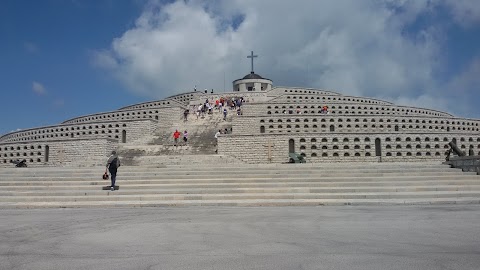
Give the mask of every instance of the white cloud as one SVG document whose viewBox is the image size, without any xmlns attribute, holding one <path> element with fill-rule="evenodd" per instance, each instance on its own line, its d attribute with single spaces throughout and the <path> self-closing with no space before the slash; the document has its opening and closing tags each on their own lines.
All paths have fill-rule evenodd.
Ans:
<svg viewBox="0 0 480 270">
<path fill-rule="evenodd" d="M 32 88 L 33 92 L 39 95 L 43 95 L 46 94 L 46 90 L 44 86 L 40 83 L 35 81 L 32 84 Z"/>
<path fill-rule="evenodd" d="M 451 10 L 453 14 L 456 21 L 465 27 L 469 27 L 473 25 L 477 25 L 480 24 L 480 2 L 473 0 L 444 0 L 447 5 Z"/>
<path fill-rule="evenodd" d="M 101 68 L 113 70 L 114 69 L 118 67 L 116 60 L 110 51 L 104 50 L 102 51 L 94 51 L 90 52 L 90 54 L 92 58 L 92 63 L 93 65 Z"/>
<path fill-rule="evenodd" d="M 276 85 L 304 86 L 336 90 L 341 93 L 377 97 L 435 108 L 447 106 L 448 101 L 441 97 L 448 91 L 440 87 L 434 75 L 441 67 L 442 28 L 434 24 L 406 34 L 406 30 L 420 17 L 435 10 L 435 5 L 430 0 L 338 1 L 279 1 L 271 0 L 257 1 L 251 0 L 213 1 L 192 0 L 163 4 L 159 1 L 151 1 L 134 26 L 112 42 L 111 49 L 95 52 L 95 63 L 110 71 L 132 91 L 151 98 L 159 98 L 193 89 L 196 84 L 198 89 L 211 88 L 223 90 L 225 77 L 227 90 L 231 89 L 231 81 L 242 77 L 250 71 L 250 62 L 246 57 L 252 49 L 260 57 L 255 60 L 255 71 L 265 77 L 272 79 Z M 459 15 L 460 9 L 475 1 L 462 1 L 463 5 L 457 4 Z M 231 25 L 239 18 L 244 19 L 240 25 Z"/>
</svg>

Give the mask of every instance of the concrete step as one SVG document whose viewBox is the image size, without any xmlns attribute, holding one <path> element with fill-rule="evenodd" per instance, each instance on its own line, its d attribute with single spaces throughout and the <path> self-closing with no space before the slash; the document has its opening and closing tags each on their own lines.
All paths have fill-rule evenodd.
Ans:
<svg viewBox="0 0 480 270">
<path fill-rule="evenodd" d="M 273 165 L 269 165 L 257 166 L 241 164 L 221 164 L 224 166 L 213 166 L 213 164 L 207 164 L 199 165 L 193 164 L 188 166 L 166 166 L 160 165 L 156 166 L 121 166 L 118 171 L 125 172 L 157 172 L 161 173 L 180 172 L 215 172 L 220 171 L 224 172 L 267 171 L 271 173 L 282 172 L 346 172 L 354 173 L 368 171 L 383 171 L 387 172 L 394 171 L 428 171 L 432 172 L 449 171 L 461 172 L 461 169 L 451 168 L 447 166 L 410 166 L 406 165 L 384 166 L 380 166 L 374 165 L 370 166 L 352 165 L 348 166 L 349 170 L 345 170 L 345 167 L 321 166 L 299 166 L 287 164 L 283 164 L 283 166 Z M 46 173 L 51 172 L 56 174 L 61 172 L 70 173 L 86 172 L 93 173 L 106 170 L 104 166 L 96 166 L 85 168 L 67 168 L 69 167 L 57 168 L 52 167 L 46 168 L 22 168 L 0 169 L 0 176 L 6 175 L 27 174 L 36 175 L 40 173 Z"/>
<path fill-rule="evenodd" d="M 456 176 L 454 180 L 447 174 L 435 176 L 404 176 L 400 177 L 396 176 L 372 177 L 324 177 L 320 178 L 316 177 L 288 178 L 273 178 L 269 176 L 265 178 L 261 178 L 257 176 L 253 178 L 229 178 L 211 179 L 207 177 L 202 179 L 187 177 L 183 179 L 166 178 L 160 179 L 156 176 L 149 179 L 145 177 L 141 179 L 134 178 L 130 179 L 120 178 L 118 183 L 122 183 L 123 189 L 136 188 L 167 188 L 171 189 L 176 188 L 204 188 L 208 189 L 217 188 L 237 188 L 280 187 L 329 187 L 333 186 L 342 187 L 354 187 L 389 186 L 402 187 L 418 185 L 431 185 L 429 186 L 442 185 L 458 186 L 467 185 L 478 185 L 479 181 L 478 177 L 474 175 L 463 174 Z M 90 190 L 96 188 L 95 186 L 107 185 L 110 181 L 100 180 L 91 181 L 84 178 L 70 178 L 59 177 L 54 179 L 31 180 L 27 178 L 15 181 L 1 181 L 2 190 L 35 189 L 61 189 L 78 188 Z"/>
<path fill-rule="evenodd" d="M 454 171 L 438 172 L 416 172 L 410 171 L 404 172 L 393 171 L 389 172 L 365 172 L 356 174 L 347 172 L 337 173 L 333 172 L 315 173 L 304 172 L 298 173 L 287 172 L 283 173 L 253 172 L 240 172 L 235 174 L 229 173 L 225 176 L 218 176 L 213 173 L 187 173 L 183 174 L 179 173 L 158 173 L 152 172 L 148 173 L 120 172 L 117 173 L 117 178 L 126 179 L 209 179 L 213 178 L 224 179 L 244 179 L 257 178 L 261 179 L 304 178 L 316 178 L 318 179 L 336 177 L 353 177 L 357 178 L 368 177 L 400 177 L 404 176 L 421 177 L 426 176 L 453 177 L 462 175 L 465 176 L 472 176 L 479 177 L 473 172 L 467 172 L 463 173 Z M 0 182 L 22 180 L 30 181 L 37 180 L 63 180 L 67 179 L 78 180 L 99 180 L 104 172 L 100 171 L 96 173 L 73 173 L 71 174 L 65 173 L 54 175 L 56 174 L 18 175 L 3 176 Z"/>
<path fill-rule="evenodd" d="M 153 167 L 141 166 L 122 166 L 119 170 L 118 183 L 121 189 L 117 191 L 102 190 L 102 187 L 110 184 L 109 180 L 102 180 L 101 175 L 106 168 L 102 166 L 86 168 L 13 168 L 0 170 L 0 208 L 31 207 L 88 207 L 121 206 L 130 207 L 175 205 L 182 206 L 205 205 L 233 205 L 237 206 L 290 205 L 368 204 L 443 203 L 479 203 L 480 193 L 480 177 L 473 173 L 465 173 L 441 164 L 427 163 L 410 163 L 382 164 L 376 163 L 314 164 L 216 164 L 212 163 Z"/>
<path fill-rule="evenodd" d="M 261 179 L 265 178 L 270 179 L 295 178 L 315 178 L 319 179 L 335 177 L 353 177 L 357 178 L 368 177 L 383 177 L 408 176 L 417 177 L 430 176 L 449 177 L 460 176 L 476 176 L 475 172 L 447 171 L 434 172 L 428 171 L 418 171 L 389 170 L 385 171 L 342 172 L 328 171 L 303 171 L 295 172 L 291 171 L 285 172 L 279 171 L 273 172 L 265 171 L 229 172 L 222 176 L 222 173 L 208 172 L 139 172 L 125 172 L 119 171 L 116 177 L 123 179 L 209 179 L 213 178 L 224 179 L 246 179 L 257 178 Z M 0 183 L 7 181 L 18 181 L 57 180 L 61 181 L 66 180 L 100 180 L 105 170 L 95 172 L 73 172 L 69 173 L 65 172 L 54 174 L 56 173 L 16 174 L 6 175 L 2 175 Z"/>
<path fill-rule="evenodd" d="M 415 163 L 409 164 L 402 163 L 386 165 L 383 163 L 375 163 L 366 165 L 361 163 L 347 163 L 342 165 L 337 163 L 319 164 L 310 163 L 296 164 L 292 163 L 276 164 L 226 164 L 221 166 L 221 168 L 234 168 L 238 167 L 247 168 L 254 168 L 258 167 L 265 168 L 281 168 L 285 169 L 300 168 L 339 169 L 352 168 L 356 169 L 367 168 L 443 168 L 441 167 L 450 168 L 447 165 Z M 158 156 L 157 155 L 147 156 L 148 158 L 169 159 L 175 160 L 176 159 L 188 159 L 192 160 L 196 159 L 209 160 L 214 160 L 229 159 L 236 160 L 232 157 L 223 155 L 216 155 L 186 154 L 184 155 L 180 155 Z M 36 169 L 41 169 L 52 168 L 69 170 L 70 169 L 87 169 L 97 167 L 101 167 L 103 166 L 83 167 L 78 168 L 74 167 L 39 167 L 17 168 L 13 166 L 6 168 L 0 168 L 0 171 L 16 171 Z M 179 168 L 219 168 L 219 166 L 212 164 L 198 164 L 193 166 L 188 164 L 183 165 L 171 165 L 159 167 L 159 168 L 163 168 L 167 167 L 172 169 Z M 122 167 L 137 168 L 153 167 L 158 164 L 152 164 L 149 166 L 124 166 Z"/>
<path fill-rule="evenodd" d="M 450 198 L 473 197 L 480 197 L 480 191 L 449 191 L 431 192 L 427 191 L 415 192 L 373 192 L 351 193 L 258 193 L 215 194 L 155 194 L 129 195 L 118 193 L 115 191 L 101 195 L 79 196 L 10 196 L 0 197 L 0 202 L 45 202 L 60 201 L 64 202 L 91 201 L 130 201 L 134 200 L 143 201 L 150 201 L 157 200 L 161 201 L 168 200 L 247 200 L 270 199 L 298 199 L 302 200 L 315 199 L 399 199 L 428 198 Z"/>
<path fill-rule="evenodd" d="M 389 182 L 418 181 L 441 180 L 473 180 L 480 181 L 480 177 L 476 175 L 468 173 L 462 174 L 447 174 L 437 175 L 433 174 L 409 175 L 399 175 L 393 173 L 389 174 L 379 174 L 375 175 L 367 174 L 359 176 L 351 175 L 333 175 L 329 176 L 308 174 L 300 177 L 297 175 L 263 175 L 259 174 L 240 177 L 231 177 L 213 178 L 209 176 L 177 175 L 122 175 L 116 179 L 124 183 L 139 184 L 151 183 L 166 184 L 188 184 L 211 183 L 249 183 L 290 182 L 352 182 L 356 183 L 361 182 L 378 182 L 376 181 Z M 11 177 L 6 181 L 0 181 L 0 186 L 8 186 L 17 183 L 20 185 L 39 185 L 49 183 L 53 185 L 64 183 L 74 184 L 89 183 L 105 183 L 109 180 L 104 180 L 97 176 L 90 176 L 78 175 L 76 176 L 59 176 L 35 177 L 31 176 L 25 177 Z"/>
<path fill-rule="evenodd" d="M 253 200 L 185 200 L 181 201 L 177 200 L 167 201 L 169 200 L 157 201 L 140 201 L 136 200 L 130 201 L 106 201 L 90 202 L 86 201 L 80 202 L 0 202 L 0 208 L 6 209 L 11 208 L 87 208 L 130 207 L 187 207 L 210 206 L 250 207 L 269 206 L 332 206 L 355 205 L 420 205 L 469 204 L 480 204 L 480 199 L 477 197 L 464 197 L 460 198 L 435 198 L 391 199 L 313 199 L 309 200 L 301 199 L 275 199 Z"/>
<path fill-rule="evenodd" d="M 294 169 L 290 170 L 274 169 L 261 169 L 253 168 L 249 169 L 243 168 L 244 169 L 218 170 L 164 170 L 152 168 L 153 169 L 144 168 L 144 170 L 129 170 L 129 168 L 121 168 L 117 171 L 119 175 L 194 175 L 196 176 L 209 175 L 213 176 L 218 175 L 228 175 L 237 176 L 261 174 L 264 175 L 276 175 L 280 174 L 297 175 L 307 175 L 311 174 L 320 175 L 329 175 L 333 174 L 350 175 L 375 174 L 387 174 L 391 173 L 408 174 L 422 173 L 429 174 L 462 174 L 462 170 L 444 168 L 428 170 L 430 169 L 411 169 L 407 170 L 402 168 L 398 169 L 361 169 L 353 171 L 348 170 L 340 171 L 331 169 L 327 170 L 313 169 L 302 169 L 298 170 Z M 106 169 L 105 167 L 101 167 L 95 170 L 83 171 L 28 171 L 5 173 L 0 173 L 0 181 L 12 177 L 33 177 L 64 176 L 97 176 L 104 173 Z"/>
<path fill-rule="evenodd" d="M 333 173 L 329 174 L 300 173 L 290 174 L 276 174 L 263 173 L 241 175 L 241 177 L 232 177 L 229 175 L 226 177 L 217 177 L 213 178 L 209 174 L 198 175 L 175 173 L 134 173 L 132 172 L 120 174 L 118 179 L 124 181 L 157 181 L 170 182 L 174 183 L 184 181 L 197 182 L 201 181 L 210 182 L 242 182 L 289 181 L 289 179 L 296 179 L 296 181 L 350 181 L 353 179 L 364 181 L 374 181 L 381 177 L 385 180 L 397 181 L 412 180 L 447 179 L 451 178 L 458 179 L 480 179 L 475 173 L 468 172 L 464 173 L 453 171 L 455 172 L 443 172 L 440 174 L 429 172 L 419 172 L 421 173 L 408 172 L 396 173 L 398 172 L 383 173 L 345 174 L 337 174 Z M 101 182 L 105 181 L 98 176 L 98 173 L 75 173 L 69 174 L 63 173 L 60 175 L 51 174 L 45 175 L 20 175 L 10 176 L 3 178 L 8 180 L 0 181 L 0 185 L 9 184 L 13 182 L 32 182 L 33 185 L 36 182 L 40 183 L 54 181 L 66 182 L 77 181 L 94 181 Z"/>
<path fill-rule="evenodd" d="M 134 184 L 117 182 L 122 186 L 122 190 L 135 189 L 142 189 L 146 193 L 150 192 L 149 190 L 157 189 L 168 190 L 184 190 L 188 192 L 194 191 L 198 189 L 204 189 L 208 190 L 215 189 L 222 189 L 226 190 L 239 189 L 267 189 L 290 188 L 302 188 L 306 189 L 321 188 L 346 188 L 357 189 L 363 187 L 391 187 L 398 190 L 404 188 L 419 186 L 427 186 L 433 188 L 440 186 L 448 186 L 460 189 L 465 186 L 472 188 L 479 185 L 478 181 L 444 181 L 440 182 L 430 181 L 413 181 L 404 183 L 384 182 L 363 182 L 358 183 L 354 182 L 342 183 L 302 182 L 270 183 L 223 183 L 217 184 L 213 183 L 195 184 L 162 184 L 154 183 Z M 16 191 L 20 190 L 25 191 L 50 190 L 70 190 L 89 191 L 98 189 L 111 183 L 104 182 L 100 183 L 87 183 L 83 184 L 73 183 L 69 183 L 57 185 L 53 185 L 53 183 L 45 183 L 38 185 L 23 185 L 13 184 L 9 186 L 2 186 L 2 192 L 11 191 Z"/>
<path fill-rule="evenodd" d="M 292 164 L 279 164 L 275 163 L 269 164 L 244 164 L 238 165 L 244 167 L 263 167 L 267 168 L 276 167 L 282 168 L 303 167 L 328 168 L 348 168 L 352 167 L 356 168 L 377 167 L 404 167 L 408 168 L 429 167 L 450 167 L 446 165 L 435 162 L 397 162 L 383 163 L 373 162 L 369 163 L 363 162 L 326 162 L 324 163 L 314 163 Z M 196 158 L 200 157 L 208 159 L 211 158 L 230 158 L 230 156 L 217 154 L 213 155 L 208 155 L 194 154 L 186 155 L 179 156 L 181 155 L 163 156 L 153 156 L 151 157 L 166 158 Z M 0 168 L 0 171 L 7 170 L 27 170 L 32 168 L 16 168 L 13 166 L 8 168 Z M 63 169 L 76 169 L 73 167 L 66 167 Z M 191 166 L 187 165 L 179 165 L 185 168 Z M 40 166 L 35 169 L 42 169 Z M 208 168 L 212 165 L 207 165 Z M 171 167 L 177 167 L 175 166 L 168 166 Z M 131 167 L 137 167 L 136 165 Z M 58 169 L 61 167 L 55 167 Z M 198 165 L 197 165 L 199 167 L 203 167 Z M 122 159 L 122 156 L 119 157 Z"/>
<path fill-rule="evenodd" d="M 147 187 L 143 188 L 136 186 L 126 186 L 122 185 L 120 189 L 113 194 L 118 195 L 137 195 L 160 194 L 228 194 L 245 194 L 249 193 L 253 194 L 264 193 L 288 193 L 292 194 L 301 193 L 318 193 L 322 194 L 329 193 L 362 193 L 385 192 L 414 192 L 421 191 L 425 192 L 446 191 L 465 191 L 469 192 L 476 191 L 480 191 L 480 184 L 476 185 L 469 185 L 459 186 L 441 185 L 432 187 L 427 185 L 423 186 L 418 185 L 405 187 L 400 186 L 386 187 L 348 187 L 316 187 L 312 188 L 306 187 L 283 187 L 261 188 L 211 188 L 207 189 L 197 188 L 193 188 L 183 189 L 179 188 L 173 189 L 163 189 L 160 187 Z M 4 196 L 7 201 L 8 197 L 21 196 L 42 196 L 46 197 L 65 196 L 99 196 L 110 195 L 109 191 L 101 190 L 98 186 L 93 189 L 81 189 L 81 187 L 72 189 L 38 190 L 27 190 L 23 189 L 13 190 L 4 190 L 0 191 L 0 196 Z"/>
</svg>

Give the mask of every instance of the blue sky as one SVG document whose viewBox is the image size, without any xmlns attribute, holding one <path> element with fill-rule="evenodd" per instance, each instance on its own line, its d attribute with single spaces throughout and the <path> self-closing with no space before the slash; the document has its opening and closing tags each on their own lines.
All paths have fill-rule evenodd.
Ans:
<svg viewBox="0 0 480 270">
<path fill-rule="evenodd" d="M 109 77 L 106 72 L 92 65 L 91 55 L 92 51 L 108 47 L 113 39 L 128 29 L 140 14 L 143 7 L 139 2 L 121 1 L 123 5 L 114 5 L 112 1 L 14 0 L 0 1 L 0 36 L 3 37 L 0 46 L 1 99 L 3 104 L 0 108 L 2 117 L 0 135 L 14 130 L 60 123 L 66 119 L 86 114 L 116 109 L 120 106 L 145 100 L 146 99 L 124 89 L 121 83 Z M 37 88 L 33 90 L 36 82 Z"/>
<path fill-rule="evenodd" d="M 255 72 L 274 81 L 274 85 L 310 87 L 333 90 L 344 94 L 380 98 L 400 104 L 444 110 L 461 117 L 480 118 L 480 10 L 480 5 L 474 0 L 380 0 L 364 1 L 348 0 L 300 1 L 248 0 L 216 1 L 196 0 L 187 1 L 110 0 L 2 0 L 0 4 L 0 58 L 1 116 L 0 135 L 15 130 L 56 124 L 73 117 L 116 109 L 123 106 L 145 101 L 158 99 L 193 89 L 194 86 L 222 91 L 231 89 L 231 82 L 249 73 L 250 63 L 246 57 L 252 49 L 258 56 L 255 63 Z"/>
</svg>

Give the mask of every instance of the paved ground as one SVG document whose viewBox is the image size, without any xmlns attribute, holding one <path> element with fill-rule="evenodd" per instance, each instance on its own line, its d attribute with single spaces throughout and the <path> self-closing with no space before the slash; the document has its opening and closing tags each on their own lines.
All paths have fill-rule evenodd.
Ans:
<svg viewBox="0 0 480 270">
<path fill-rule="evenodd" d="M 305 207 L 211 208 L 205 207 L 189 208 L 99 209 L 49 209 L 27 210 L 0 210 L 0 269 L 211 269 L 402 269 L 473 269 L 478 270 L 480 266 L 480 206 L 396 206 L 390 207 Z"/>
</svg>

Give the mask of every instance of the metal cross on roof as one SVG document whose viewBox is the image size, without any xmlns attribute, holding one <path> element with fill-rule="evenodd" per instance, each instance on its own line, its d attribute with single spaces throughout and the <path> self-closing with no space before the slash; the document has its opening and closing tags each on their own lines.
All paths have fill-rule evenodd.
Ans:
<svg viewBox="0 0 480 270">
<path fill-rule="evenodd" d="M 254 51 L 251 51 L 251 55 L 249 56 L 247 56 L 247 58 L 251 58 L 251 73 L 254 73 L 253 62 L 254 58 L 258 57 L 258 55 L 254 55 L 253 52 Z"/>
</svg>

